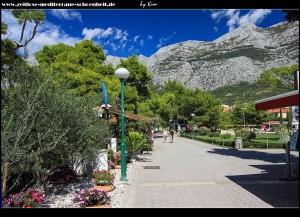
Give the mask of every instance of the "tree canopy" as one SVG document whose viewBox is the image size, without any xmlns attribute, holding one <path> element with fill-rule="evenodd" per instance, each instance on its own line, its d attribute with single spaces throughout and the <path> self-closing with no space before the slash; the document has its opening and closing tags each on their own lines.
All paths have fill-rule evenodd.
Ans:
<svg viewBox="0 0 300 217">
<path fill-rule="evenodd" d="M 257 80 L 258 83 L 261 83 L 272 87 L 285 88 L 292 90 L 294 89 L 294 72 L 298 70 L 299 70 L 299 68 L 298 64 L 293 64 L 293 65 L 276 68 L 274 67 L 261 73 Z"/>
<path fill-rule="evenodd" d="M 101 46 L 96 45 L 90 40 L 84 40 L 79 43 L 76 43 L 74 47 L 62 43 L 50 46 L 45 46 L 41 51 L 37 52 L 36 57 L 41 67 L 44 67 L 45 71 L 56 75 L 56 82 L 64 81 L 70 83 L 71 91 L 72 92 L 80 96 L 86 95 L 90 96 L 100 92 L 100 81 L 105 80 L 107 85 L 112 88 L 108 88 L 108 94 L 115 94 L 118 79 L 113 76 L 114 70 L 110 63 L 109 65 L 104 64 L 105 56 Z"/>
</svg>

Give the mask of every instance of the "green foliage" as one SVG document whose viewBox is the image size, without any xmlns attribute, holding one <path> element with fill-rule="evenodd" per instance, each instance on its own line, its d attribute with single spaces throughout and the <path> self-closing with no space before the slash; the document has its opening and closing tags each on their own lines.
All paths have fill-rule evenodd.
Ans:
<svg viewBox="0 0 300 217">
<path fill-rule="evenodd" d="M 117 68 L 121 68 L 121 67 L 125 68 L 130 72 L 130 76 L 127 78 L 125 83 L 126 87 L 135 87 L 137 92 L 137 96 L 135 98 L 139 99 L 135 102 L 129 102 L 132 104 L 137 105 L 137 102 L 142 102 L 146 100 L 146 99 L 150 97 L 150 90 L 148 84 L 150 83 L 152 75 L 149 73 L 147 68 L 144 64 L 140 63 L 139 64 L 138 58 L 136 55 L 132 55 L 125 60 L 121 59 L 121 61 Z M 129 100 L 125 94 L 125 103 L 129 103 L 128 100 Z M 133 113 L 137 113 L 137 108 L 135 108 Z M 133 96 L 131 99 L 134 98 Z"/>
<path fill-rule="evenodd" d="M 204 126 L 202 128 L 201 126 L 198 130 L 197 128 L 197 132 L 200 134 L 198 135 L 208 135 L 206 134 L 210 133 L 211 130 L 208 128 Z"/>
<path fill-rule="evenodd" d="M 14 61 L 18 59 L 18 60 L 22 60 L 25 62 L 21 57 L 21 56 L 17 54 L 15 50 L 16 48 L 16 46 L 14 42 L 8 39 L 5 39 L 1 40 L 1 69 L 3 69 L 5 65 L 7 67 L 12 65 Z"/>
<path fill-rule="evenodd" d="M 36 58 L 40 64 L 45 70 L 48 73 L 54 74 L 56 83 L 68 82 L 70 86 L 70 91 L 75 94 L 81 96 L 85 95 L 89 96 L 93 96 L 100 92 L 100 80 L 102 80 L 108 88 L 107 94 L 115 96 L 117 92 L 117 88 L 120 87 L 118 79 L 113 74 L 114 71 L 112 65 L 104 65 L 103 62 L 106 58 L 101 46 L 96 45 L 90 40 L 84 40 L 79 43 L 76 43 L 74 47 L 66 45 L 62 43 L 50 46 L 46 46 L 36 54 Z"/>
<path fill-rule="evenodd" d="M 1 23 L 1 34 L 6 34 L 7 32 L 7 24 L 6 24 L 2 22 Z"/>
<path fill-rule="evenodd" d="M 107 123 L 103 120 L 96 119 L 93 110 L 96 103 L 87 98 L 78 98 L 68 92 L 65 87 L 58 85 L 53 82 L 54 78 L 50 73 L 46 75 L 37 68 L 29 68 L 23 63 L 17 62 L 8 68 L 6 74 L 6 84 L 1 86 L 2 97 L 1 128 L 1 165 L 9 162 L 9 179 L 14 178 L 13 182 L 16 186 L 9 186 L 11 189 L 17 186 L 22 181 L 20 178 L 23 173 L 43 173 L 48 170 L 52 170 L 61 165 L 71 164 L 73 157 L 80 156 L 84 162 L 89 162 L 95 159 L 97 151 L 106 147 L 107 139 L 110 135 Z"/>
<path fill-rule="evenodd" d="M 220 133 L 218 132 L 212 132 L 208 133 L 208 136 L 211 137 L 216 137 L 220 136 Z"/>
<path fill-rule="evenodd" d="M 231 137 L 231 134 L 229 133 L 224 133 L 226 134 L 222 134 L 219 136 L 223 139 L 226 139 Z"/>
<path fill-rule="evenodd" d="M 126 149 L 128 153 L 132 154 L 136 153 L 142 149 L 151 148 L 151 146 L 143 136 L 141 133 L 135 132 L 129 132 L 129 135 L 126 137 L 125 138 Z"/>
<path fill-rule="evenodd" d="M 288 92 L 291 90 L 286 88 L 271 87 L 267 85 L 260 83 L 257 82 L 252 84 L 243 82 L 240 82 L 240 83 L 232 85 L 225 85 L 216 89 L 212 91 L 211 90 L 211 94 L 222 101 L 222 104 L 230 105 L 231 106 L 240 103 L 245 102 L 244 95 L 240 93 L 242 89 L 245 94 L 246 100 L 246 102 L 251 103 L 257 100 L 258 100 L 276 95 Z"/>
<path fill-rule="evenodd" d="M 231 119 L 233 123 L 239 125 L 243 125 L 244 123 L 244 117 L 246 125 L 258 125 L 271 119 L 267 111 L 257 111 L 255 108 L 255 107 L 254 103 L 248 103 L 246 104 L 237 104 L 230 114 L 231 114 Z"/>
<path fill-rule="evenodd" d="M 268 70 L 262 72 L 257 80 L 258 83 L 271 87 L 284 88 L 291 90 L 295 89 L 294 88 L 294 72 L 298 70 L 299 68 L 298 64 L 293 64 L 293 65 L 276 68 L 274 67 Z"/>
<path fill-rule="evenodd" d="M 244 141 L 250 141 L 256 137 L 256 134 L 253 132 L 247 129 L 237 129 L 235 132 L 236 136 L 238 137 L 242 137 Z"/>
</svg>

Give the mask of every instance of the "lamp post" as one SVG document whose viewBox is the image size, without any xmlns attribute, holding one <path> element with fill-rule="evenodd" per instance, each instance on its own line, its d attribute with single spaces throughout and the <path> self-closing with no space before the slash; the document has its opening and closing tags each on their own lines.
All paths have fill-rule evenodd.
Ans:
<svg viewBox="0 0 300 217">
<path fill-rule="evenodd" d="M 244 110 L 247 108 L 242 108 L 243 112 L 243 117 L 244 127 L 245 129 L 245 119 Z"/>
<path fill-rule="evenodd" d="M 192 118 L 193 129 L 192 130 L 192 138 L 194 141 L 194 114 L 191 114 Z"/>
<path fill-rule="evenodd" d="M 125 130 L 124 127 L 124 80 L 129 77 L 130 74 L 128 70 L 124 68 L 120 68 L 115 71 L 115 76 L 119 78 L 121 82 L 121 136 L 122 134 L 121 141 L 121 179 L 122 181 L 126 181 L 126 158 L 125 153 L 126 145 L 124 141 Z"/>
<path fill-rule="evenodd" d="M 172 119 L 170 119 L 169 122 L 169 130 L 171 130 Z"/>
</svg>

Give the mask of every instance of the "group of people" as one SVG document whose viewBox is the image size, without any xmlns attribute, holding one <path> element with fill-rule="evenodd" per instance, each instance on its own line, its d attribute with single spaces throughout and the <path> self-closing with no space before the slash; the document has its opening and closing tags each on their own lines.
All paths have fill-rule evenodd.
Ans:
<svg viewBox="0 0 300 217">
<path fill-rule="evenodd" d="M 163 143 L 166 143 L 167 141 L 167 137 L 170 136 L 170 143 L 173 143 L 174 141 L 174 129 L 172 128 L 171 127 L 170 131 L 166 131 L 168 130 L 165 128 L 163 130 Z"/>
</svg>

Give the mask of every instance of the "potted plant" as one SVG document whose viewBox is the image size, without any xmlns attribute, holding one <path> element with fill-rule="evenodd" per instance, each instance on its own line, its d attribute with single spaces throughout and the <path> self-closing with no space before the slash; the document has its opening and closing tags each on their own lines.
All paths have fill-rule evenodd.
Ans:
<svg viewBox="0 0 300 217">
<path fill-rule="evenodd" d="M 90 189 L 86 189 L 80 190 L 80 192 L 73 198 L 73 202 L 77 204 L 77 205 L 81 207 L 101 208 L 101 207 L 105 208 L 109 208 L 111 200 L 109 194 L 103 191 L 97 189 L 91 188 Z"/>
<path fill-rule="evenodd" d="M 132 159 L 134 159 L 136 158 L 136 154 L 141 150 L 148 148 L 151 148 L 151 144 L 148 143 L 147 139 L 143 138 L 143 136 L 141 133 L 135 132 L 129 132 L 129 134 L 125 139 L 126 148 L 128 156 L 129 157 Z"/>
<path fill-rule="evenodd" d="M 92 174 L 92 180 L 94 184 L 94 188 L 97 189 L 99 189 L 106 192 L 112 191 L 114 188 L 113 184 L 114 182 L 114 174 L 110 173 L 111 172 L 104 170 L 100 170 L 102 171 L 94 171 Z"/>
<path fill-rule="evenodd" d="M 121 167 L 121 157 L 120 153 L 115 153 L 114 157 L 115 169 L 120 169 Z"/>
</svg>

